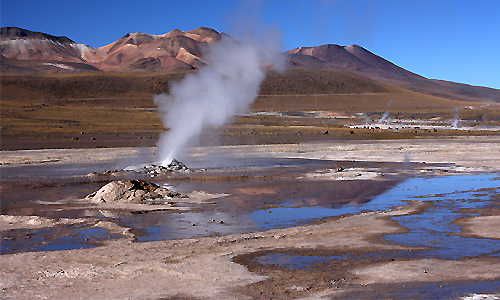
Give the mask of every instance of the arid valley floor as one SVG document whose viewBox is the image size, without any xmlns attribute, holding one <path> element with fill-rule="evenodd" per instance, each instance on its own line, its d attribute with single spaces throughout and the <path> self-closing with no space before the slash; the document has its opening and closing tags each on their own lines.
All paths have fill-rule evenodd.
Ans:
<svg viewBox="0 0 500 300">
<path fill-rule="evenodd" d="M 189 198 L 175 200 L 164 207 L 138 206 L 103 207 L 81 200 L 85 195 L 112 179 L 113 175 L 86 175 L 90 169 L 101 170 L 138 159 L 139 148 L 110 148 L 7 151 L 2 153 L 2 297 L 21 299 L 276 299 L 302 298 L 307 299 L 456 298 L 475 294 L 498 294 L 500 281 L 499 237 L 500 215 L 499 201 L 500 141 L 498 137 L 463 137 L 459 138 L 432 139 L 318 142 L 291 144 L 198 147 L 193 149 L 191 165 L 199 165 L 190 171 L 152 180 L 188 194 Z M 447 216 L 431 220 L 431 228 L 409 226 L 404 218 L 421 219 L 439 209 Z M 448 179 L 452 182 L 436 182 L 437 188 L 417 189 L 416 183 L 401 187 L 412 180 Z M 400 191 L 393 202 L 370 208 L 368 204 L 392 197 L 390 192 L 400 186 Z M 46 251 L 83 246 L 97 247 L 56 251 Z M 476 184 L 460 183 L 463 177 Z M 303 210 L 319 208 L 315 214 Z M 457 205 L 454 201 L 465 201 L 466 205 Z M 207 165 L 219 160 L 218 167 Z"/>
</svg>

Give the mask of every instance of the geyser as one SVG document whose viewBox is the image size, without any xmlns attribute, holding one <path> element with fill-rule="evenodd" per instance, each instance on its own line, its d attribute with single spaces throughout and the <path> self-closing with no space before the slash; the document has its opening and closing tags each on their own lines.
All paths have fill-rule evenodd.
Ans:
<svg viewBox="0 0 500 300">
<path fill-rule="evenodd" d="M 387 110 L 383 115 L 381 119 L 378 122 L 378 124 L 380 124 L 384 121 L 387 120 L 387 122 L 389 125 L 391 121 L 392 123 L 392 119 L 389 116 L 389 109 L 391 105 L 393 102 L 392 98 L 388 103 Z"/>
<path fill-rule="evenodd" d="M 459 113 L 457 108 L 455 108 L 454 111 L 455 115 L 451 123 L 451 125 L 453 128 L 457 128 L 458 127 L 459 117 Z"/>
<path fill-rule="evenodd" d="M 225 35 L 217 44 L 212 45 L 204 58 L 209 63 L 194 73 L 186 75 L 183 80 L 175 83 L 171 86 L 169 94 L 156 95 L 153 100 L 158 107 L 164 127 L 170 129 L 161 135 L 157 145 L 157 154 L 160 164 L 164 166 L 168 165 L 190 141 L 200 133 L 205 126 L 211 126 L 216 127 L 224 125 L 234 114 L 246 112 L 251 104 L 258 95 L 261 81 L 265 78 L 267 64 L 279 69 L 284 66 L 284 55 L 277 52 L 260 47 L 255 43 L 240 43 Z"/>
</svg>

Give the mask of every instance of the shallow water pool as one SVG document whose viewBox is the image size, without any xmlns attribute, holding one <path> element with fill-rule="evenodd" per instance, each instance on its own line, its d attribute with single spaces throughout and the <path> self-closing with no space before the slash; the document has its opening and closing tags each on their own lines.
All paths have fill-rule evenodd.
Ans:
<svg viewBox="0 0 500 300">
<path fill-rule="evenodd" d="M 253 212 L 254 219 L 265 229 L 282 228 L 308 222 L 312 219 L 365 212 L 386 210 L 396 206 L 403 205 L 412 200 L 426 201 L 432 204 L 429 208 L 419 214 L 392 217 L 401 225 L 409 229 L 410 233 L 390 235 L 383 237 L 388 241 L 409 246 L 430 247 L 433 248 L 420 252 L 421 257 L 436 257 L 452 259 L 457 259 L 463 257 L 483 255 L 500 256 L 500 241 L 491 239 L 468 238 L 452 234 L 460 233 L 460 226 L 452 224 L 454 220 L 465 217 L 476 216 L 477 214 L 465 211 L 464 209 L 480 209 L 498 205 L 494 200 L 494 196 L 500 194 L 500 176 L 496 174 L 478 174 L 474 175 L 454 175 L 438 177 L 420 177 L 409 179 L 389 190 L 375 197 L 369 202 L 359 205 L 346 205 L 338 208 L 312 207 L 298 207 L 288 206 Z"/>
</svg>

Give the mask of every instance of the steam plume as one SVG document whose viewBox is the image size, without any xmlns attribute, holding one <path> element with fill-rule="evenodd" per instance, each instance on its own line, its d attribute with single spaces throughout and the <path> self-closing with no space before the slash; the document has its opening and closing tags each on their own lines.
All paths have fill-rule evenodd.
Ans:
<svg viewBox="0 0 500 300">
<path fill-rule="evenodd" d="M 458 109 L 456 108 L 454 109 L 455 115 L 453 119 L 451 124 L 454 128 L 458 127 L 459 117 Z"/>
<path fill-rule="evenodd" d="M 157 145 L 157 154 L 161 165 L 168 165 L 193 138 L 200 134 L 204 126 L 222 126 L 235 114 L 245 112 L 258 95 L 261 81 L 265 78 L 266 69 L 263 64 L 270 64 L 276 67 L 284 67 L 284 56 L 271 50 L 261 48 L 255 43 L 239 43 L 229 37 L 225 36 L 218 43 L 213 45 L 204 58 L 210 63 L 195 73 L 186 75 L 183 80 L 172 85 L 169 94 L 155 95 L 154 101 L 158 107 L 164 127 L 171 129 L 161 135 Z"/>
<path fill-rule="evenodd" d="M 391 105 L 393 102 L 392 98 L 388 103 L 388 110 L 384 113 L 382 117 L 378 122 L 378 124 L 380 124 L 384 121 L 389 117 L 389 109 Z M 388 124 L 390 123 L 389 120 L 392 121 L 392 120 L 390 117 L 388 120 Z"/>
<path fill-rule="evenodd" d="M 384 121 L 389 117 L 389 111 L 387 111 L 383 114 L 382 118 L 378 121 L 378 124 L 380 124 Z"/>
<path fill-rule="evenodd" d="M 482 119 L 482 126 L 486 127 L 487 125 L 488 119 L 486 114 L 484 114 L 481 119 Z"/>
</svg>

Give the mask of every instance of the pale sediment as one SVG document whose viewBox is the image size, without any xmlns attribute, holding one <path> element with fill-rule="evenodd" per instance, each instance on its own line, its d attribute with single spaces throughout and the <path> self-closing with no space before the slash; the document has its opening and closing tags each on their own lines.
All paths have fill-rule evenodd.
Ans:
<svg viewBox="0 0 500 300">
<path fill-rule="evenodd" d="M 408 254 L 425 249 L 385 242 L 381 236 L 408 232 L 391 217 L 411 215 L 423 210 L 429 204 L 413 200 L 407 205 L 384 211 L 334 217 L 317 224 L 249 233 L 176 240 L 132 243 L 133 234 L 127 229 L 110 222 L 93 220 L 96 226 L 131 237 L 103 242 L 102 246 L 88 249 L 16 253 L 1 256 L 0 281 L 2 285 L 2 296 L 20 299 L 32 299 L 36 297 L 83 299 L 88 298 L 90 290 L 94 298 L 118 299 L 129 298 L 231 299 L 272 298 L 284 299 L 295 298 L 343 297 L 353 290 L 369 286 L 383 291 L 386 284 L 446 282 L 493 281 L 500 279 L 500 262 L 497 256 L 479 256 L 455 260 L 435 258 L 416 258 Z M 353 141 L 346 143 L 321 143 L 282 145 L 208 147 L 194 149 L 195 154 L 209 156 L 213 153 L 234 157 L 264 157 L 391 162 L 441 164 L 445 165 L 427 165 L 421 168 L 423 174 L 440 174 L 486 172 L 500 172 L 500 139 L 490 137 L 431 140 Z M 81 149 L 69 149 L 61 151 L 2 152 L 2 164 L 9 166 L 34 163 L 59 164 L 63 162 L 106 161 L 118 154 L 133 157 L 135 149 L 87 149 L 83 157 Z M 368 253 L 402 253 L 401 257 L 393 259 L 370 259 L 359 261 L 347 258 L 324 267 L 328 272 L 323 269 L 297 270 L 261 265 L 255 262 L 255 257 L 269 253 L 284 253 L 297 252 L 304 256 L 323 255 L 327 253 L 361 255 Z M 478 216 L 456 222 L 463 229 L 459 235 L 498 240 L 498 214 Z M 380 170 L 341 170 L 333 168 L 307 173 L 307 179 L 321 181 L 349 179 L 360 177 L 384 179 Z M 1 216 L 0 221 L 9 228 L 29 228 L 60 225 L 70 221 L 37 217 Z M 177 200 L 203 204 L 229 195 L 197 191 Z M 125 205 L 145 205 L 135 203 Z M 165 209 L 172 207 L 166 203 Z"/>
</svg>

